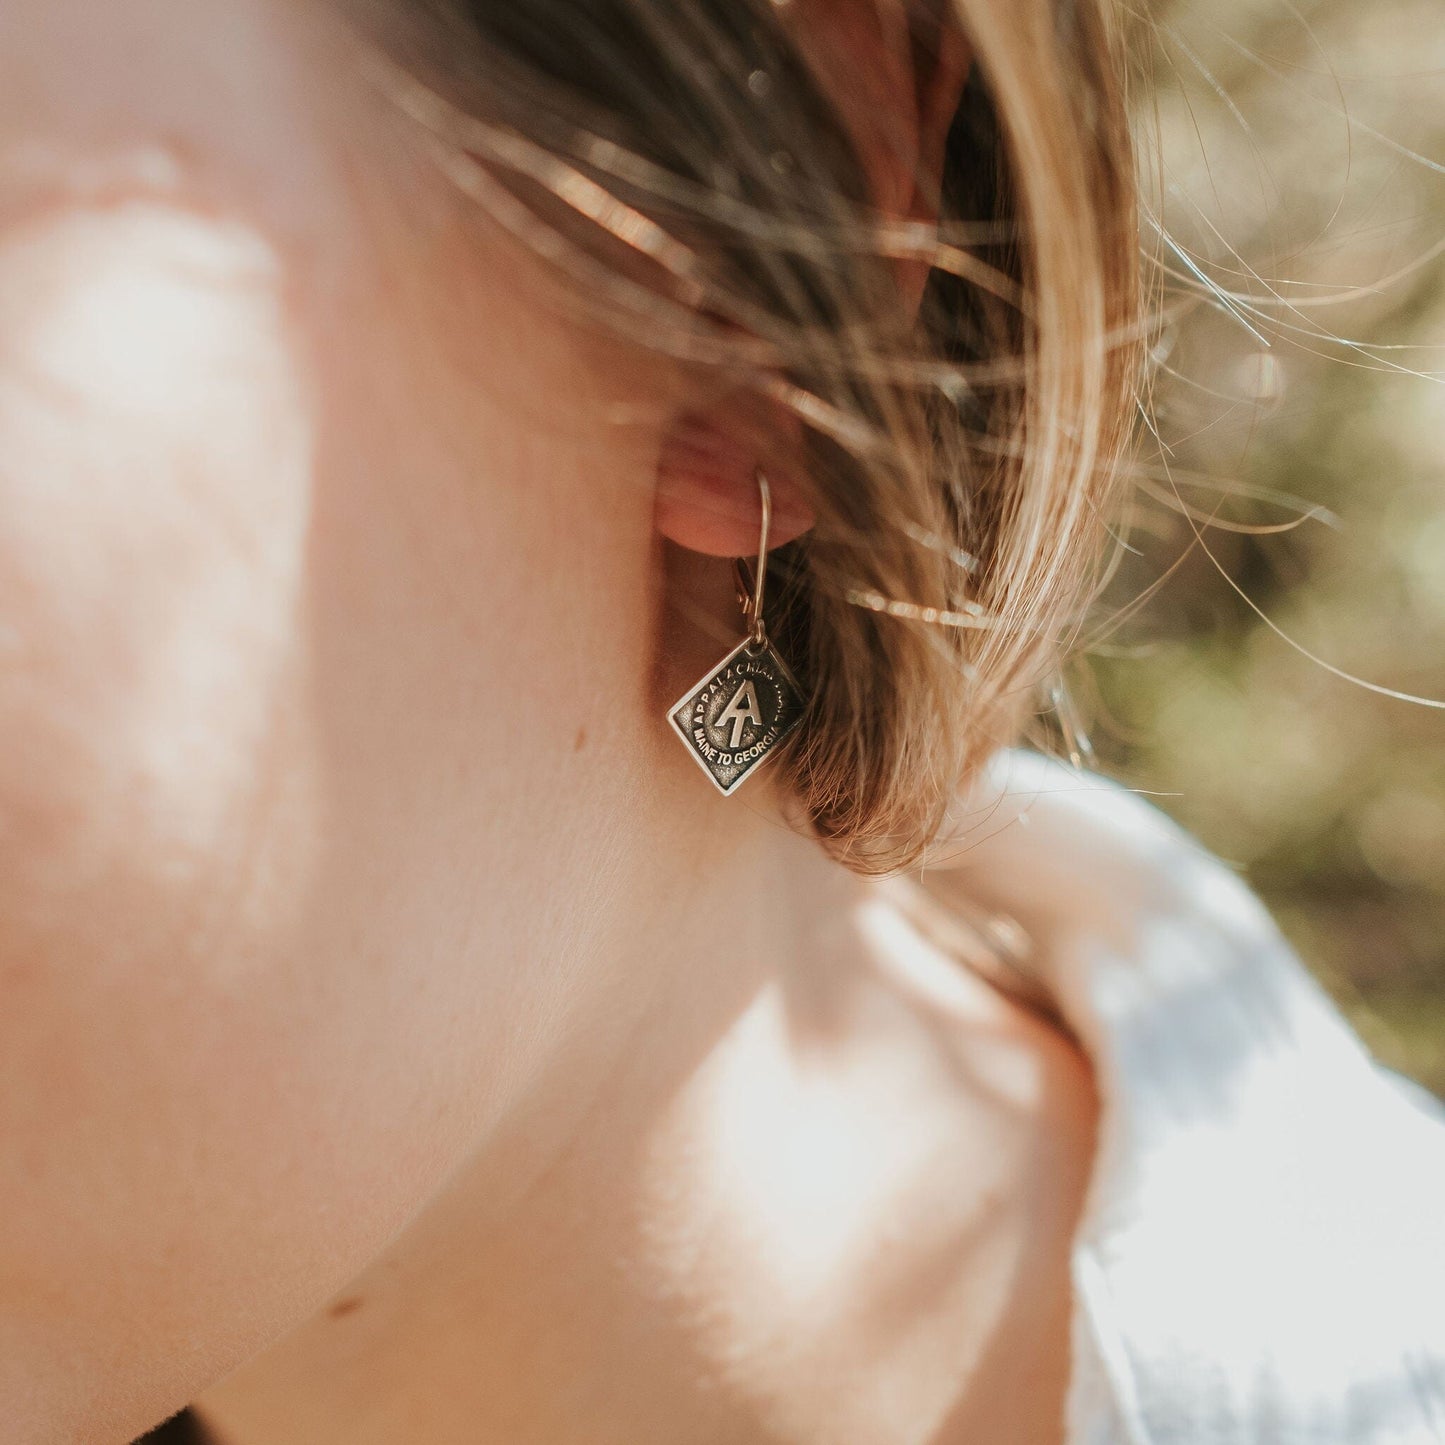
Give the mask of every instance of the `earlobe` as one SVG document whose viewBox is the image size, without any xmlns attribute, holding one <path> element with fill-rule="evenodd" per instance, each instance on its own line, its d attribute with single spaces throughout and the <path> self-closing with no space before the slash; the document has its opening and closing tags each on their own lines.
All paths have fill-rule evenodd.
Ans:
<svg viewBox="0 0 1445 1445">
<path fill-rule="evenodd" d="M 768 476 L 772 498 L 770 545 L 777 546 L 796 539 L 811 528 L 816 517 L 807 499 L 797 446 L 768 445 L 755 416 L 749 421 L 736 406 L 725 405 L 677 417 L 665 436 L 659 453 L 655 511 L 656 526 L 661 535 L 689 550 L 716 556 L 744 557 L 756 552 L 760 521 L 760 504 L 756 475 L 760 466 Z"/>
</svg>

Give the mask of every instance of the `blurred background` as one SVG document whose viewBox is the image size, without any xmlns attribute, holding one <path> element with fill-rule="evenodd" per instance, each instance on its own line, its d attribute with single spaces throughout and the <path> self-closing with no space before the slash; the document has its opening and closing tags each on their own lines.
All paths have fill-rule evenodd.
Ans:
<svg viewBox="0 0 1445 1445">
<path fill-rule="evenodd" d="M 1203 0 L 1152 6 L 1138 50 L 1154 92 L 1139 117 L 1155 153 L 1148 157 L 1166 321 L 1157 340 L 1157 440 L 1145 446 L 1124 553 L 1083 679 L 1072 679 L 1102 768 L 1145 791 L 1245 874 L 1377 1054 L 1445 1097 L 1445 711 L 1380 694 L 1330 669 L 1403 693 L 1445 700 L 1445 27 L 1441 0 Z"/>
</svg>

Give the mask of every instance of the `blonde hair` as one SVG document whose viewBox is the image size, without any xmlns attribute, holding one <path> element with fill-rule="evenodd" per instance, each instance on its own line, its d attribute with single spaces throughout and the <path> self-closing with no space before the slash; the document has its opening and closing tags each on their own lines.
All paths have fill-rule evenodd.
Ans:
<svg viewBox="0 0 1445 1445">
<path fill-rule="evenodd" d="M 426 77 L 407 103 L 450 146 L 455 174 L 495 217 L 576 281 L 588 307 L 618 332 L 784 405 L 806 423 L 803 464 L 818 522 L 809 534 L 775 553 L 768 621 L 810 697 L 804 728 L 781 762 L 798 805 L 827 849 L 859 872 L 885 873 L 917 865 L 936 836 L 951 800 L 988 753 L 1017 739 L 1100 587 L 1117 484 L 1131 429 L 1142 329 L 1135 182 L 1115 0 L 911 0 L 916 44 L 955 26 L 973 51 L 974 69 L 948 137 L 937 228 L 879 219 L 842 119 L 818 86 L 797 27 L 783 24 L 779 0 L 536 0 L 504 5 L 437 0 L 409 4 L 446 43 L 405 55 L 406 74 Z M 903 305 L 898 261 L 924 261 L 932 276 L 917 318 Z"/>
</svg>

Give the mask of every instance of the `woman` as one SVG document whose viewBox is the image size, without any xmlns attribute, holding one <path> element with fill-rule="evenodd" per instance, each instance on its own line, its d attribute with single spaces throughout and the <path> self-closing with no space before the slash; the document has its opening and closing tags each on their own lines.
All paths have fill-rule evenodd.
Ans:
<svg viewBox="0 0 1445 1445">
<path fill-rule="evenodd" d="M 1145 326 L 1113 0 L 441 0 L 346 9 L 269 0 L 13 0 L 0 16 L 0 435 L 4 612 L 0 1068 L 0 1398 L 7 1442 L 125 1442 L 195 1400 L 166 1434 L 249 1445 L 397 1442 L 1378 1442 L 1438 1440 L 1445 1415 L 1445 1133 L 1366 1058 L 1239 882 L 1138 799 L 1011 748 L 1099 576 Z"/>
</svg>

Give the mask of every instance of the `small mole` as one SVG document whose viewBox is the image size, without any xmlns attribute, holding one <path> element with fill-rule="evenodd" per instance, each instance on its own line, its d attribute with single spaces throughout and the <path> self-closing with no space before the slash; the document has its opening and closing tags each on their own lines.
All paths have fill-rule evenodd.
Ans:
<svg viewBox="0 0 1445 1445">
<path fill-rule="evenodd" d="M 338 1301 L 329 1308 L 328 1313 L 331 1318 L 341 1318 L 354 1312 L 361 1307 L 364 1302 L 363 1297 L 353 1296 Z"/>
<path fill-rule="evenodd" d="M 587 740 L 587 733 L 585 727 L 578 729 L 574 743 L 574 752 L 579 752 L 583 750 Z"/>
</svg>

